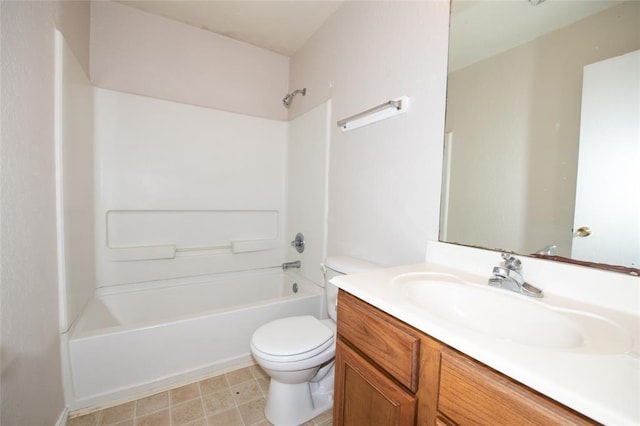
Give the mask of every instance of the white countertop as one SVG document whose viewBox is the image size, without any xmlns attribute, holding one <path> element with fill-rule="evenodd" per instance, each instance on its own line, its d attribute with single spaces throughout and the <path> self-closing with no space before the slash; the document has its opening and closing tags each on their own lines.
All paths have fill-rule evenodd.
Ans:
<svg viewBox="0 0 640 426">
<path fill-rule="evenodd" d="M 485 334 L 457 325 L 426 311 L 417 304 L 411 302 L 393 282 L 393 278 L 405 273 L 435 272 L 452 274 L 471 284 L 486 283 L 492 268 L 484 269 L 487 273 L 483 275 L 453 268 L 447 265 L 427 262 L 333 278 L 331 282 L 337 286 L 446 344 L 581 413 L 599 422 L 612 425 L 640 425 L 640 362 L 638 339 L 638 314 L 612 310 L 610 306 L 599 306 L 572 299 L 561 291 L 554 293 L 558 286 L 543 286 L 545 297 L 541 302 L 553 306 L 568 306 L 584 310 L 595 310 L 615 319 L 629 331 L 633 344 L 629 351 L 621 354 L 589 353 L 565 349 L 554 349 L 521 344 Z M 633 285 L 640 282 L 626 280 L 631 291 L 628 297 L 639 297 Z M 491 289 L 511 294 L 515 297 L 527 297 L 505 290 Z M 630 305 L 632 312 L 640 301 L 636 299 Z M 585 273 L 584 268 L 579 273 Z"/>
</svg>

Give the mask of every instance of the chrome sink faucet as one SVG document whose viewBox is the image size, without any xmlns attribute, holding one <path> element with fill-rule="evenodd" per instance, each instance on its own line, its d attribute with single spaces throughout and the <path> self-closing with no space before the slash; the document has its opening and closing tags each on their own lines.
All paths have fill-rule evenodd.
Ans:
<svg viewBox="0 0 640 426">
<path fill-rule="evenodd" d="M 507 253 L 502 253 L 501 256 L 504 261 L 504 266 L 497 266 L 493 268 L 493 277 L 489 278 L 488 285 L 501 288 L 532 297 L 539 298 L 545 297 L 542 290 L 526 282 L 522 275 L 522 265 L 520 260 L 516 257 Z"/>
</svg>

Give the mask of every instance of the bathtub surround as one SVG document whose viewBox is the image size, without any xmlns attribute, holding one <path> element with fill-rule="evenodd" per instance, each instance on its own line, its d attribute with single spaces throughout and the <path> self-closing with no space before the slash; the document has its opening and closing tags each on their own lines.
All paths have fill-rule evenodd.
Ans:
<svg viewBox="0 0 640 426">
<path fill-rule="evenodd" d="M 56 63 L 56 133 L 55 143 L 56 151 L 58 263 L 60 298 L 60 331 L 65 333 L 94 294 L 96 277 L 95 267 L 94 208 L 94 169 L 93 118 L 94 90 L 79 60 L 74 54 L 62 33 L 56 31 L 55 47 Z"/>
<path fill-rule="evenodd" d="M 320 263 L 326 258 L 328 177 L 329 167 L 331 101 L 328 101 L 290 121 L 288 129 L 286 169 L 285 181 L 286 185 L 286 224 L 284 238 L 284 256 L 287 261 L 300 260 L 302 265 L 298 273 L 317 284 L 324 285 L 324 278 Z M 299 253 L 289 242 L 298 232 L 302 232 L 305 238 L 305 248 L 303 253 Z"/>
<path fill-rule="evenodd" d="M 96 166 L 96 221 L 97 287 L 276 266 L 282 263 L 282 243 L 284 224 L 284 181 L 288 123 L 96 88 L 95 122 Z"/>
<path fill-rule="evenodd" d="M 324 281 L 320 265 L 325 254 L 328 132 L 328 102 L 288 123 L 97 88 L 94 92 L 95 213 L 96 294 L 74 326 L 63 337 L 69 406 L 73 409 L 84 408 L 135 395 L 160 386 L 250 362 L 248 342 L 252 331 L 266 321 L 288 315 L 324 315 L 319 290 Z M 263 294 L 271 288 L 272 276 L 283 277 L 279 266 L 284 261 L 302 260 L 303 268 L 286 276 L 296 276 L 299 292 L 290 296 L 293 281 L 280 282 L 275 294 Z M 289 248 L 289 233 L 305 232 L 308 249 L 301 255 Z M 148 354 L 167 346 L 174 351 L 162 365 L 148 361 Z M 208 280 L 215 283 L 215 292 L 196 293 L 192 290 Z M 244 294 L 261 300 L 242 300 Z"/>
</svg>

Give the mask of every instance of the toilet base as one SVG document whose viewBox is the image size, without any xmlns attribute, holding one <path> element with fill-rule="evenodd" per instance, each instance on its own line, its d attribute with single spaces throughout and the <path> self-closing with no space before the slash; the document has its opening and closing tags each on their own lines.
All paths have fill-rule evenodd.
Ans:
<svg viewBox="0 0 640 426">
<path fill-rule="evenodd" d="M 307 382 L 296 384 L 292 384 L 280 383 L 272 378 L 269 385 L 269 389 L 265 409 L 265 415 L 268 420 L 276 426 L 297 426 L 310 420 L 320 414 L 332 408 L 333 404 L 333 386 L 328 386 L 324 379 L 318 382 Z"/>
</svg>

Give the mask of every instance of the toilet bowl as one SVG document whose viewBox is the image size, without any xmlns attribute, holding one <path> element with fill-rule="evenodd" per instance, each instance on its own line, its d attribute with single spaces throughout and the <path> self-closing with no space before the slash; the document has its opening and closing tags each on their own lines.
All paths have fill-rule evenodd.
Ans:
<svg viewBox="0 0 640 426">
<path fill-rule="evenodd" d="M 265 417 L 276 426 L 292 426 L 301 424 L 331 408 L 333 404 L 334 366 L 336 330 L 336 303 L 338 288 L 328 282 L 333 276 L 379 268 L 377 265 L 357 259 L 344 257 L 327 257 L 326 262 L 325 293 L 327 300 L 328 319 L 321 320 L 309 315 L 289 317 L 272 321 L 258 328 L 252 336 L 250 346 L 252 354 L 255 360 L 271 378 L 265 408 Z"/>
</svg>

